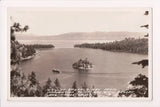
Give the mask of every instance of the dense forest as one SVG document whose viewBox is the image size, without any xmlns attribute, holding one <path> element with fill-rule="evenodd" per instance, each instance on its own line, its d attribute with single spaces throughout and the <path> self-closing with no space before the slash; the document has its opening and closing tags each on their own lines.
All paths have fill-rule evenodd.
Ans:
<svg viewBox="0 0 160 107">
<path fill-rule="evenodd" d="M 148 54 L 148 39 L 146 38 L 141 38 L 137 39 L 133 38 L 125 38 L 125 39 L 120 41 L 116 41 L 104 43 L 90 43 L 78 44 L 74 45 L 74 47 L 85 48 L 101 49 L 103 50 L 114 51 L 126 52 L 133 53 L 144 54 Z"/>
<path fill-rule="evenodd" d="M 26 25 L 23 29 L 19 23 L 15 23 L 10 27 L 11 31 L 10 29 L 11 40 L 10 41 L 11 45 L 10 49 L 11 47 L 11 56 L 10 54 L 11 60 L 11 65 L 16 65 L 14 64 L 20 63 L 20 61 L 24 58 L 26 58 L 35 54 L 36 52 L 35 48 L 31 46 L 25 46 L 24 44 L 20 44 L 16 39 L 15 32 L 25 32 L 30 28 Z"/>
<path fill-rule="evenodd" d="M 77 87 L 77 85 L 76 81 L 73 82 L 72 87 L 68 90 L 61 89 L 61 86 L 59 81 L 57 78 L 53 83 L 49 77 L 47 81 L 46 79 L 46 82 L 42 87 L 36 78 L 36 76 L 35 72 L 31 72 L 28 76 L 28 77 L 23 73 L 15 71 L 12 71 L 11 74 L 11 96 L 14 97 L 97 97 L 97 93 L 95 93 L 95 90 L 93 86 L 92 91 L 89 91 L 87 86 L 85 82 L 84 83 L 79 91 L 80 88 Z"/>
<path fill-rule="evenodd" d="M 54 48 L 55 46 L 51 44 L 34 44 L 30 45 L 26 45 L 24 46 L 29 46 L 35 48 L 35 49 L 48 48 Z"/>
</svg>

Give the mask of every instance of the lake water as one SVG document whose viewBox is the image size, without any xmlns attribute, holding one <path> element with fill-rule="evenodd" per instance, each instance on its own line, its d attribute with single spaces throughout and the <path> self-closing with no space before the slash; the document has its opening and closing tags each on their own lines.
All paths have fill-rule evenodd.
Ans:
<svg viewBox="0 0 160 107">
<path fill-rule="evenodd" d="M 32 59 L 22 63 L 21 66 L 22 72 L 23 72 L 27 75 L 32 71 L 36 72 L 37 80 L 42 84 L 44 84 L 47 80 L 49 77 L 53 83 L 55 79 L 58 78 L 63 89 L 64 88 L 68 88 L 72 87 L 73 82 L 77 80 L 77 84 L 80 88 L 85 81 L 89 87 L 92 87 L 94 84 L 94 87 L 102 89 L 107 88 L 125 89 L 127 86 L 129 81 L 133 80 L 139 73 L 145 74 L 147 75 L 148 66 L 147 68 L 146 66 L 143 70 L 141 66 L 140 66 L 132 64 L 130 63 L 144 59 L 148 57 L 147 55 L 143 55 L 127 53 L 119 52 L 113 52 L 105 51 L 98 49 L 75 48 L 70 48 L 71 44 L 67 45 L 63 44 L 64 45 L 57 45 L 61 47 L 61 48 L 39 50 L 37 50 L 36 56 Z M 72 64 L 80 59 L 89 58 L 87 59 L 91 62 L 92 62 L 94 66 L 93 69 L 87 72 L 79 72 L 75 70 L 72 68 Z M 53 74 L 52 69 L 58 69 L 62 71 L 62 73 L 60 74 Z M 51 42 L 54 44 L 59 44 L 57 43 Z M 72 42 L 72 47 L 73 47 L 73 43 Z"/>
</svg>

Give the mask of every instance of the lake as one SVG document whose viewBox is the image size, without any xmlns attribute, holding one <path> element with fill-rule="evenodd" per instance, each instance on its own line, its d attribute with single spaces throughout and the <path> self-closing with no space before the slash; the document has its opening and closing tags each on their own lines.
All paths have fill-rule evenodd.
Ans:
<svg viewBox="0 0 160 107">
<path fill-rule="evenodd" d="M 143 70 L 141 66 L 140 66 L 130 63 L 144 59 L 145 59 L 149 56 L 145 55 L 135 54 L 130 53 L 116 52 L 105 51 L 98 49 L 75 48 L 71 48 L 71 44 L 69 44 L 69 47 L 66 43 L 66 47 L 59 45 L 57 45 L 62 47 L 60 48 L 50 49 L 38 50 L 36 55 L 33 59 L 23 62 L 21 65 L 22 72 L 24 72 L 27 76 L 30 72 L 34 71 L 36 74 L 37 79 L 41 84 L 45 84 L 49 77 L 53 83 L 55 79 L 58 78 L 60 82 L 62 88 L 71 88 L 74 81 L 77 81 L 78 88 L 79 86 L 80 88 L 85 81 L 87 85 L 90 89 L 93 86 L 101 89 L 108 88 L 125 89 L 128 85 L 129 81 L 133 80 L 139 73 L 147 75 L 148 71 L 148 67 L 145 67 Z M 87 72 L 80 72 L 72 68 L 72 64 L 78 61 L 81 57 L 81 59 L 89 58 L 87 59 L 94 64 L 93 69 Z M 62 71 L 62 73 L 58 74 L 54 74 L 51 69 L 58 69 Z M 73 47 L 73 43 L 72 46 Z"/>
</svg>

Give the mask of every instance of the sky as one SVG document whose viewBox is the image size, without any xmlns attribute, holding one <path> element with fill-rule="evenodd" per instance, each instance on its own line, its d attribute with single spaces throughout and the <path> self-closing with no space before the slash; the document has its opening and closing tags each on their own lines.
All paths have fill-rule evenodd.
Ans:
<svg viewBox="0 0 160 107">
<path fill-rule="evenodd" d="M 26 32 L 24 33 L 26 34 L 30 34 L 42 36 L 40 35 L 55 35 L 72 32 L 93 32 L 100 31 L 107 32 L 118 31 L 139 32 L 147 32 L 147 29 L 143 28 L 140 28 L 140 26 L 146 24 L 151 23 L 151 14 L 147 15 L 149 16 L 144 15 L 144 11 L 148 10 L 150 11 L 150 8 L 56 8 L 42 7 L 44 8 L 36 7 L 28 7 L 30 8 L 24 7 L 11 7 L 13 8 L 8 8 L 8 21 L 10 26 L 13 22 L 19 22 L 22 26 L 27 25 L 28 25 L 30 29 Z"/>
</svg>

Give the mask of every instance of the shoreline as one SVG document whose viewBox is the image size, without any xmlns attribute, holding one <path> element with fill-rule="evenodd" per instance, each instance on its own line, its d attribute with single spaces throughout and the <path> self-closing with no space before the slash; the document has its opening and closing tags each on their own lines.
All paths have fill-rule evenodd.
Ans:
<svg viewBox="0 0 160 107">
<path fill-rule="evenodd" d="M 21 61 L 24 61 L 29 60 L 35 57 L 36 55 L 36 53 L 34 53 L 34 54 L 25 58 L 21 58 Z"/>
<path fill-rule="evenodd" d="M 148 54 L 142 53 L 137 53 L 131 52 L 120 50 L 106 50 L 100 49 L 96 48 L 98 49 L 92 48 L 80 47 L 74 47 L 74 48 L 87 49 L 102 50 L 103 51 L 115 52 L 126 53 L 136 54 L 143 55 L 147 55 L 148 57 Z"/>
</svg>

